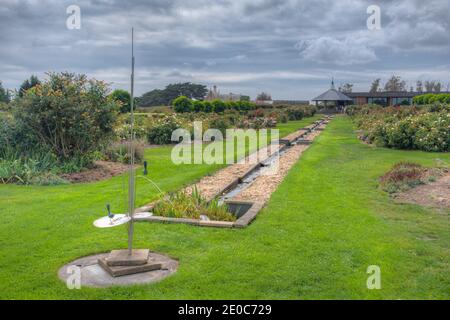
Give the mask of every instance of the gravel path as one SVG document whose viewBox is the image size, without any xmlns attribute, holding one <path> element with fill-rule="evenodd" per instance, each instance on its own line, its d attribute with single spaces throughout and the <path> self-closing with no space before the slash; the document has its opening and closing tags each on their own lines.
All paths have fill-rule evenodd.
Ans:
<svg viewBox="0 0 450 320">
<path fill-rule="evenodd" d="M 281 155 L 279 161 L 279 168 L 275 174 L 267 175 L 262 175 L 255 179 L 255 181 L 246 189 L 236 196 L 233 200 L 256 201 L 266 203 L 278 186 L 284 179 L 293 165 L 296 163 L 302 154 L 310 145 L 296 145 L 286 151 L 287 152 Z M 321 133 L 321 131 L 314 131 L 307 135 L 306 139 L 311 141 Z M 318 128 L 324 128 L 324 125 L 323 125 Z"/>
<path fill-rule="evenodd" d="M 254 160 L 249 164 L 249 157 L 254 156 L 258 152 L 258 162 L 261 162 L 277 151 L 281 145 L 279 145 L 273 148 L 270 146 L 265 147 L 236 163 L 216 172 L 215 174 L 203 177 L 201 180 L 194 185 L 187 187 L 183 190 L 190 195 L 195 185 L 199 193 L 206 199 L 213 199 L 215 196 L 236 179 L 243 176 L 248 170 L 256 164 Z M 305 130 L 299 130 L 294 132 L 283 138 L 283 140 L 294 140 L 307 131 Z"/>
</svg>

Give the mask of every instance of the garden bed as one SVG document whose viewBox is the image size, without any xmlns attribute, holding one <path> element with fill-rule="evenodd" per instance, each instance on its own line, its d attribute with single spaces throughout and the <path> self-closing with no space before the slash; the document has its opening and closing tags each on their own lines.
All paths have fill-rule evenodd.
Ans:
<svg viewBox="0 0 450 320">
<path fill-rule="evenodd" d="M 420 185 L 410 190 L 398 193 L 394 195 L 395 201 L 399 203 L 405 203 L 418 204 L 416 205 L 431 207 L 439 209 L 450 210 L 450 174 L 447 169 L 446 173 L 436 181 L 426 184 Z"/>
<path fill-rule="evenodd" d="M 198 226 L 209 227 L 232 228 L 241 228 L 245 227 L 253 221 L 260 210 L 263 208 L 264 204 L 260 202 L 238 201 L 228 201 L 224 204 L 228 206 L 230 212 L 236 216 L 236 221 L 223 221 L 205 220 L 182 218 L 177 218 L 157 216 L 146 216 L 140 217 L 141 209 L 134 217 L 135 221 L 160 222 L 165 223 L 186 224 Z M 150 210 L 152 209 L 153 205 L 151 205 Z"/>
<path fill-rule="evenodd" d="M 120 175 L 129 170 L 130 166 L 118 162 L 102 161 L 97 161 L 94 163 L 95 167 L 90 169 L 86 169 L 80 172 L 67 174 L 62 174 L 61 177 L 66 180 L 72 183 L 86 183 L 104 180 Z"/>
</svg>

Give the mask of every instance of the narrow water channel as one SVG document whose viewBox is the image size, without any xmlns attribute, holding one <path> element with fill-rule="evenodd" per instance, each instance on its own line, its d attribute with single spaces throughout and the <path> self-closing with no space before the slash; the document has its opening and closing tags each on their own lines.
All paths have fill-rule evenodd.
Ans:
<svg viewBox="0 0 450 320">
<path fill-rule="evenodd" d="M 261 165 L 255 168 L 241 181 L 235 186 L 226 191 L 224 194 L 219 197 L 219 204 L 223 204 L 226 200 L 227 201 L 231 200 L 238 195 L 244 190 L 248 188 L 265 170 L 269 170 L 278 161 L 281 156 L 294 146 L 300 143 L 310 141 L 304 138 L 315 130 L 324 123 L 325 123 L 326 119 L 322 119 L 322 120 L 314 124 L 314 125 L 309 132 L 305 132 L 290 143 L 287 144 L 282 147 L 276 152 L 266 159 L 259 164 Z"/>
</svg>

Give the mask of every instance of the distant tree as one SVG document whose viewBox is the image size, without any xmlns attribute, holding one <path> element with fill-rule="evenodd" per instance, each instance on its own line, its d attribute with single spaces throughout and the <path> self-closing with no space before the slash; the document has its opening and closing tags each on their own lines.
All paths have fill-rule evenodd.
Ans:
<svg viewBox="0 0 450 320">
<path fill-rule="evenodd" d="M 420 93 L 424 92 L 423 91 L 423 85 L 422 81 L 418 80 L 416 83 L 416 91 Z"/>
<path fill-rule="evenodd" d="M 353 89 L 353 84 L 347 83 L 343 84 L 345 85 L 340 86 L 338 90 L 343 93 L 351 93 Z"/>
<path fill-rule="evenodd" d="M 164 90 L 167 98 L 172 100 L 180 96 L 185 96 L 191 99 L 203 100 L 206 95 L 208 91 L 206 86 L 200 84 L 196 84 L 188 82 L 186 83 L 169 84 Z"/>
<path fill-rule="evenodd" d="M 0 102 L 9 103 L 10 101 L 10 95 L 8 90 L 4 88 L 1 81 L 0 82 Z"/>
<path fill-rule="evenodd" d="M 166 98 L 164 94 L 164 90 L 156 89 L 154 90 L 153 90 L 143 94 L 142 96 L 137 98 L 137 102 L 138 106 L 143 107 L 159 106 L 168 105 L 170 104 L 170 101 Z"/>
<path fill-rule="evenodd" d="M 174 99 L 181 96 L 185 96 L 191 99 L 203 100 L 207 93 L 207 87 L 203 85 L 188 82 L 186 83 L 170 84 L 163 89 L 156 89 L 143 94 L 142 96 L 137 99 L 137 102 L 140 107 L 146 107 L 166 105 L 170 105 Z"/>
<path fill-rule="evenodd" d="M 440 82 L 436 82 L 434 88 L 434 92 L 439 92 L 437 93 L 441 92 L 442 84 Z"/>
<path fill-rule="evenodd" d="M 119 109 L 120 113 L 125 113 L 130 112 L 130 108 L 131 96 L 129 92 L 125 90 L 120 89 L 116 89 L 109 95 L 110 99 L 111 99 L 117 102 L 121 105 Z"/>
<path fill-rule="evenodd" d="M 377 79 L 373 81 L 371 85 L 370 92 L 373 93 L 380 91 L 380 83 L 381 79 Z"/>
<path fill-rule="evenodd" d="M 425 81 L 424 87 L 425 85 L 425 90 L 428 92 L 437 92 L 439 93 L 441 91 L 442 85 L 439 81 Z"/>
<path fill-rule="evenodd" d="M 393 75 L 387 82 L 384 89 L 387 92 L 396 92 L 407 91 L 406 88 L 406 82 L 402 80 L 400 76 Z"/>
<path fill-rule="evenodd" d="M 270 94 L 265 92 L 260 92 L 262 93 L 258 94 L 256 100 L 263 101 L 271 101 L 272 99 L 271 95 Z"/>
<path fill-rule="evenodd" d="M 19 94 L 18 92 L 19 97 L 23 97 L 24 93 L 31 88 L 32 88 L 41 83 L 37 76 L 33 75 L 29 78 L 31 79 L 26 79 L 21 85 L 19 89 Z"/>
</svg>

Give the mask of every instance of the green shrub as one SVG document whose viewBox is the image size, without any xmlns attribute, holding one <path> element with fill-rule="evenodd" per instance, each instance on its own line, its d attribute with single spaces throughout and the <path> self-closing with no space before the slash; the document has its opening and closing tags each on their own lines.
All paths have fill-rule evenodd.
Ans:
<svg viewBox="0 0 450 320">
<path fill-rule="evenodd" d="M 224 101 L 217 99 L 212 101 L 213 108 L 213 112 L 218 113 L 223 113 L 225 111 L 226 105 Z"/>
<path fill-rule="evenodd" d="M 414 135 L 414 148 L 425 151 L 433 152 L 446 151 L 450 151 L 450 113 L 446 112 L 440 113 L 431 113 L 422 115 L 418 120 L 417 118 L 418 125 Z"/>
<path fill-rule="evenodd" d="M 313 117 L 317 112 L 317 108 L 315 106 L 311 105 L 308 105 L 304 106 L 300 106 L 300 107 L 303 111 L 304 117 Z"/>
<path fill-rule="evenodd" d="M 193 101 L 192 104 L 193 111 L 197 113 L 199 112 L 203 112 L 205 108 L 203 101 L 195 100 L 197 101 Z"/>
<path fill-rule="evenodd" d="M 181 96 L 173 100 L 172 104 L 174 108 L 175 112 L 180 113 L 190 112 L 193 110 L 192 101 L 188 98 L 185 96 Z"/>
<path fill-rule="evenodd" d="M 44 153 L 48 152 L 51 153 L 51 150 L 44 148 L 39 142 L 38 138 L 25 126 L 23 122 L 19 122 L 9 114 L 0 115 L 0 154 L 10 151 L 6 149 L 13 149 L 18 156 L 26 156 L 35 153 Z"/>
<path fill-rule="evenodd" d="M 209 113 L 213 112 L 214 107 L 212 103 L 209 101 L 205 101 L 203 102 L 204 106 L 204 111 L 205 113 Z"/>
<path fill-rule="evenodd" d="M 238 124 L 241 120 L 242 117 L 239 111 L 233 110 L 226 110 L 224 113 L 224 120 L 230 124 L 230 126 L 234 126 Z"/>
<path fill-rule="evenodd" d="M 212 112 L 217 113 L 222 113 L 226 110 L 232 110 L 239 111 L 242 113 L 246 113 L 251 110 L 257 110 L 257 105 L 249 101 L 230 101 L 226 102 L 218 99 L 211 101 L 193 101 L 188 98 L 184 96 L 180 96 L 172 102 L 175 112 L 180 113 L 197 112 L 203 112 L 208 113 Z"/>
<path fill-rule="evenodd" d="M 242 110 L 242 106 L 244 101 L 235 101 L 237 102 L 233 102 L 232 107 L 233 110 L 238 111 Z"/>
<path fill-rule="evenodd" d="M 118 142 L 120 143 L 115 143 L 109 146 L 105 151 L 105 159 L 111 161 L 126 164 L 130 163 L 130 156 L 129 147 L 130 143 Z M 144 144 L 141 142 L 134 141 L 133 144 L 134 145 L 135 163 L 142 163 L 144 159 L 144 150 L 145 152 Z"/>
<path fill-rule="evenodd" d="M 428 107 L 417 108 L 411 107 L 397 107 L 395 108 L 369 109 L 365 108 L 354 109 L 350 112 L 355 112 L 353 118 L 356 124 L 363 131 L 361 138 L 370 143 L 374 143 L 379 146 L 401 149 L 414 149 L 426 151 L 441 152 L 446 152 L 450 151 L 450 113 L 446 106 L 435 110 Z"/>
<path fill-rule="evenodd" d="M 431 93 L 427 93 L 429 94 L 425 94 L 417 96 L 413 98 L 413 103 L 419 105 L 424 105 L 436 103 L 440 103 L 449 104 L 450 102 L 450 94 L 444 93 L 439 93 L 435 94 Z"/>
<path fill-rule="evenodd" d="M 261 118 L 265 116 L 265 112 L 264 109 L 260 108 L 255 110 L 249 114 L 249 118 Z"/>
<path fill-rule="evenodd" d="M 423 105 L 423 108 L 430 112 L 440 112 L 445 111 L 450 112 L 450 105 L 448 104 L 434 103 L 436 104 L 427 105 Z"/>
<path fill-rule="evenodd" d="M 10 109 L 10 105 L 7 103 L 0 101 L 0 112 L 9 111 Z"/>
<path fill-rule="evenodd" d="M 122 116 L 121 122 L 122 123 L 115 128 L 115 135 L 119 140 L 124 141 L 130 140 L 131 134 L 131 124 L 129 116 Z M 147 129 L 148 125 L 147 120 L 148 120 L 146 116 L 142 116 L 136 115 L 135 118 L 134 125 L 133 129 L 135 138 L 138 139 L 145 139 L 147 134 Z"/>
<path fill-rule="evenodd" d="M 149 128 L 147 135 L 148 142 L 151 144 L 158 144 L 156 145 L 168 144 L 172 143 L 171 139 L 172 135 L 172 132 L 178 128 L 179 126 L 173 121 L 170 120 L 168 121 Z"/>
<path fill-rule="evenodd" d="M 411 117 L 404 119 L 386 126 L 385 128 L 386 140 L 386 146 L 394 148 L 403 149 L 413 149 L 414 143 L 415 128 L 413 124 L 414 120 Z"/>
<path fill-rule="evenodd" d="M 296 120 L 300 120 L 303 119 L 304 115 L 304 112 L 302 108 L 294 107 L 287 109 L 287 113 L 288 119 L 292 121 Z"/>
<path fill-rule="evenodd" d="M 239 128 L 247 129 L 249 128 L 253 129 L 272 128 L 276 127 L 277 122 L 276 119 L 267 117 L 254 117 L 256 118 L 252 118 L 246 119 L 240 122 L 237 126 Z"/>
<path fill-rule="evenodd" d="M 0 154 L 0 183 L 12 183 L 29 185 L 33 184 L 38 185 L 49 185 L 64 184 L 68 182 L 58 176 L 55 172 L 58 166 L 57 161 L 52 155 L 43 153 L 39 154 L 37 153 L 25 158 L 12 149 L 4 149 Z"/>
<path fill-rule="evenodd" d="M 119 89 L 115 89 L 109 96 L 110 99 L 116 102 L 120 105 L 119 109 L 120 113 L 126 113 L 130 112 L 131 106 L 130 107 L 131 96 L 129 92 L 125 90 Z M 136 106 L 134 106 L 135 110 Z"/>
<path fill-rule="evenodd" d="M 51 172 L 41 172 L 43 173 L 37 175 L 29 181 L 29 184 L 34 185 L 47 186 L 56 185 L 69 184 L 70 182 Z"/>
<path fill-rule="evenodd" d="M 239 104 L 237 102 L 233 101 L 229 101 L 225 102 L 225 109 L 228 110 L 239 110 Z"/>
<path fill-rule="evenodd" d="M 100 150 L 104 144 L 112 139 L 114 126 L 118 107 L 117 103 L 108 99 L 108 88 L 105 83 L 94 79 L 88 80 L 85 75 L 77 75 L 69 73 L 49 73 L 49 79 L 24 92 L 23 97 L 14 101 L 13 114 L 19 129 L 27 131 L 19 133 L 23 136 L 32 135 L 34 139 L 38 141 L 39 148 L 46 151 L 50 150 L 62 163 L 78 157 Z M 25 140 L 18 143 L 26 143 Z"/>
<path fill-rule="evenodd" d="M 170 194 L 158 201 L 153 210 L 154 215 L 175 218 L 179 218 L 200 219 L 201 215 L 207 216 L 210 220 L 221 221 L 235 221 L 237 217 L 227 211 L 228 209 L 226 205 L 219 205 L 217 198 L 209 202 L 208 202 L 194 189 L 191 194 L 182 191 Z"/>
<path fill-rule="evenodd" d="M 230 124 L 222 117 L 216 117 L 210 121 L 209 127 L 212 129 L 215 129 L 220 130 L 224 137 L 225 137 L 226 133 L 226 129 L 230 128 Z"/>
</svg>

